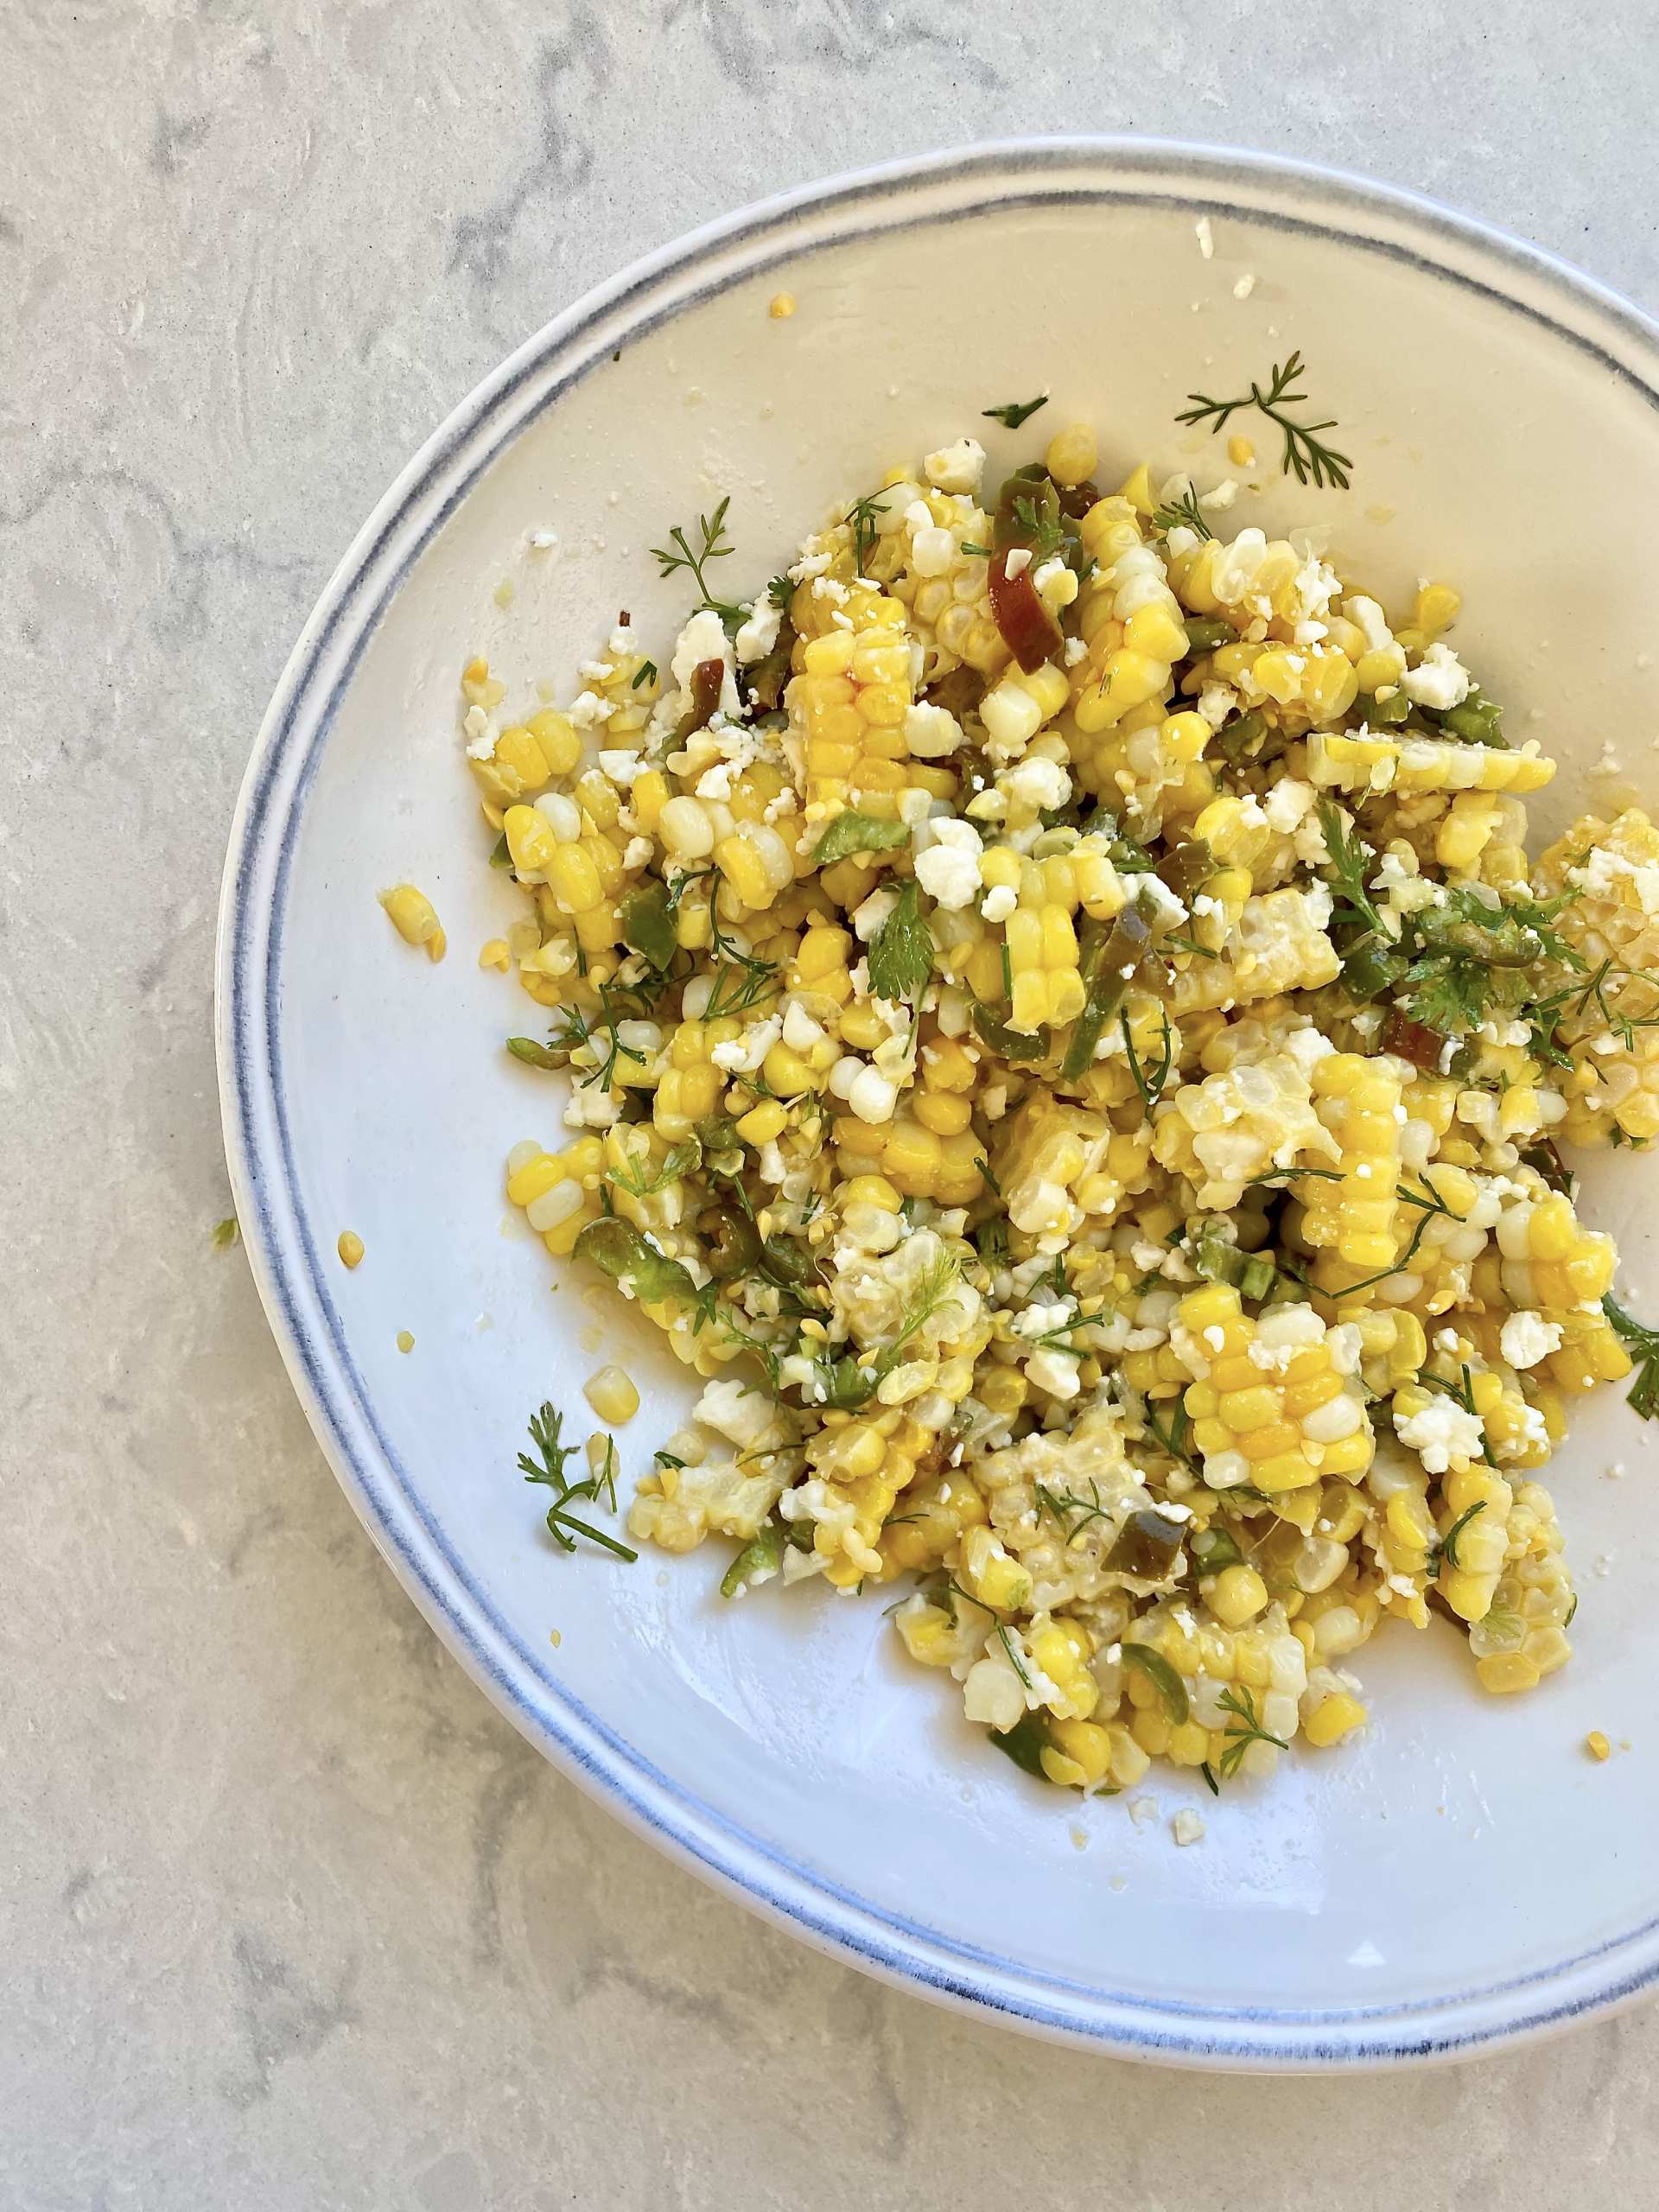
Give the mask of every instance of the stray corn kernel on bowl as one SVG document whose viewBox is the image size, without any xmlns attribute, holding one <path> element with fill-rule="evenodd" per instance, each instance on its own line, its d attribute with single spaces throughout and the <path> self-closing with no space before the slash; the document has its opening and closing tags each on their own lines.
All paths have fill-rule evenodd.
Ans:
<svg viewBox="0 0 1659 2212">
<path fill-rule="evenodd" d="M 1645 1688 L 1659 1668 L 1645 1429 L 1659 1384 L 1651 1140 L 1659 1130 L 1659 686 L 1630 520 L 1659 502 L 1659 353 L 1635 312 L 1543 257 L 1414 200 L 1290 165 L 1156 145 L 1053 142 L 942 156 L 768 202 L 645 262 L 550 324 L 461 408 L 382 502 L 308 624 L 264 724 L 234 831 L 221 918 L 219 1038 L 228 1148 L 248 1249 L 295 1382 L 346 1490 L 428 1619 L 524 1732 L 650 1838 L 816 1942 L 905 1985 L 1046 2033 L 1187 2063 L 1288 2069 L 1438 2056 L 1529 2035 L 1636 1994 L 1659 1970 L 1658 1794 Z"/>
</svg>

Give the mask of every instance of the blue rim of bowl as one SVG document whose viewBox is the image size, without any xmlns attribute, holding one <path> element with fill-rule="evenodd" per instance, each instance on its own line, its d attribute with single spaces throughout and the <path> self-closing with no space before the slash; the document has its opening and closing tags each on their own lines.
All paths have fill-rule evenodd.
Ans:
<svg viewBox="0 0 1659 2212">
<path fill-rule="evenodd" d="M 874 1904 L 791 1859 L 660 1772 L 559 1685 L 469 1576 L 383 1431 L 348 1348 L 301 1198 L 284 1100 L 280 1034 L 282 931 L 290 866 L 309 792 L 337 706 L 383 613 L 414 562 L 482 473 L 537 415 L 623 345 L 715 293 L 860 233 L 961 220 L 1018 197 L 1036 204 L 1165 205 L 1314 234 L 1384 254 L 1532 318 L 1593 357 L 1659 409 L 1656 385 L 1586 333 L 1511 292 L 1395 239 L 1359 236 L 1313 213 L 1225 200 L 1230 184 L 1368 213 L 1542 286 L 1581 315 L 1589 308 L 1659 368 L 1659 332 L 1632 305 L 1554 257 L 1421 197 L 1314 165 L 1167 141 L 1061 138 L 994 143 L 862 170 L 757 203 L 638 262 L 549 323 L 468 397 L 418 453 L 359 534 L 306 624 L 262 725 L 232 827 L 220 906 L 217 988 L 218 1054 L 226 1139 L 239 1217 L 267 1315 L 320 1442 L 359 1515 L 429 1621 L 510 1719 L 579 1783 L 694 1871 L 827 1950 L 899 1985 L 1057 2038 L 1166 2063 L 1284 2071 L 1449 2057 L 1535 2035 L 1631 1999 L 1659 1977 L 1659 1950 L 1619 1970 L 1619 1959 L 1659 1931 L 1659 1916 L 1561 1961 L 1478 1987 L 1383 2005 L 1312 2010 L 1224 2005 L 1097 1988 L 997 1956 Z M 1001 191 L 906 216 L 902 202 L 915 188 L 997 179 Z M 745 257 L 707 283 L 685 285 L 686 276 L 734 249 Z M 851 215 L 819 238 L 792 236 L 812 217 Z M 1093 177 L 1071 188 L 1028 186 L 1077 166 Z M 528 413 L 511 404 L 534 378 L 552 378 Z M 258 886 L 272 887 L 263 962 Z M 467 466 L 435 502 L 435 484 L 464 459 Z M 1161 193 L 1136 179 L 1177 176 Z M 620 314 L 627 328 L 594 337 Z M 650 313 L 653 289 L 672 295 Z"/>
</svg>

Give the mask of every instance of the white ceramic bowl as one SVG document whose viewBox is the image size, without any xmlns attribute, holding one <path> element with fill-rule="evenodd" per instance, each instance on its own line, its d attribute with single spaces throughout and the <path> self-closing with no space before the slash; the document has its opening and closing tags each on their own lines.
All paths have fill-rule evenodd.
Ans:
<svg viewBox="0 0 1659 2212">
<path fill-rule="evenodd" d="M 478 650 L 512 682 L 570 677 L 622 605 L 665 643 L 680 600 L 645 549 L 727 491 L 738 554 L 721 580 L 758 587 L 830 499 L 982 422 L 981 409 L 1049 387 L 1052 423 L 1077 411 L 1099 423 L 1109 468 L 1145 454 L 1173 468 L 1192 450 L 1173 417 L 1189 389 L 1236 390 L 1295 346 L 1355 467 L 1348 496 L 1278 481 L 1232 519 L 1329 524 L 1342 557 L 1395 598 L 1428 572 L 1465 587 L 1459 648 L 1567 770 L 1536 812 L 1546 828 L 1591 796 L 1605 740 L 1635 785 L 1659 793 L 1643 518 L 1659 511 L 1659 350 L 1647 322 L 1560 264 L 1417 200 L 1280 162 L 1155 144 L 1046 142 L 950 155 L 833 183 L 750 210 L 639 264 L 550 324 L 471 397 L 404 473 L 348 553 L 294 650 L 251 764 L 228 859 L 219 940 L 219 1047 L 227 1141 L 241 1223 L 272 1324 L 324 1450 L 397 1573 L 449 1647 L 532 1741 L 656 1842 L 803 1935 L 899 1982 L 1029 2027 L 1129 2054 L 1232 2067 L 1293 2068 L 1429 2056 L 1516 2038 L 1630 1995 L 1659 1973 L 1659 1796 L 1649 1686 L 1659 1672 L 1646 1440 L 1613 1391 L 1584 1412 L 1554 1477 L 1583 1589 L 1573 1666 L 1525 1700 L 1484 1698 L 1446 1631 L 1387 1634 L 1360 1655 L 1374 1718 L 1363 1742 L 1211 1802 L 1197 1785 L 1156 1777 L 1157 1822 L 1030 1784 L 961 1722 L 950 1688 L 901 1661 L 875 1595 L 858 1602 L 769 1589 L 734 1607 L 715 1593 L 728 1547 L 630 1567 L 554 1553 L 513 1465 L 529 1411 L 550 1394 L 575 1414 L 601 1338 L 647 1387 L 626 1444 L 632 1476 L 690 1402 L 685 1381 L 642 1324 L 505 1229 L 500 1160 L 518 1138 L 556 1134 L 559 1089 L 501 1052 L 526 1002 L 474 956 L 512 912 L 513 893 L 492 872 L 455 730 L 457 671 Z M 1592 1211 L 1628 1246 L 1627 1277 L 1649 1269 L 1653 1172 L 1626 1153 L 1591 1169 Z M 406 876 L 435 896 L 453 949 L 436 969 L 397 942 L 373 894 Z M 1173 1849 L 1168 1816 L 1193 1802 L 1208 1822 L 1201 1847 Z M 1580 1748 L 1592 1726 L 1636 1747 L 1596 1767 Z M 353 1275 L 333 1257 L 343 1226 L 368 1246 Z M 992 437 L 994 470 L 1033 435 Z M 525 549 L 538 525 L 560 533 L 552 556 Z M 779 289 L 799 298 L 793 320 L 767 319 Z"/>
</svg>

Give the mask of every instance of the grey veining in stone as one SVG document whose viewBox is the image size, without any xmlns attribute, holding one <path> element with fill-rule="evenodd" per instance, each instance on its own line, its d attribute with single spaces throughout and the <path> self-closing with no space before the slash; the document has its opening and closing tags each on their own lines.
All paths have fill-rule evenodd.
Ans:
<svg viewBox="0 0 1659 2212">
<path fill-rule="evenodd" d="M 1128 2212 L 1624 2208 L 1652 2199 L 1659 2011 L 1645 2010 L 1535 2051 L 1425 2077 L 1300 2082 L 1182 2078 L 1028 2044 L 870 1984 L 756 1922 L 624 1833 L 531 1752 L 446 1658 L 380 1564 L 310 1441 L 238 1254 L 208 1243 L 226 1204 L 210 1044 L 211 959 L 219 867 L 236 790 L 264 702 L 309 605 L 368 507 L 416 444 L 512 344 L 627 259 L 760 193 L 925 146 L 1029 130 L 1137 130 L 1277 149 L 1420 186 L 1563 251 L 1652 309 L 1659 306 L 1654 15 L 1643 0 L 1564 13 L 1537 0 L 993 3 L 817 0 L 0 0 L 0 1239 L 9 1294 L 0 1345 L 0 2212 L 86 2208 L 625 2208 L 1122 2206 Z"/>
</svg>

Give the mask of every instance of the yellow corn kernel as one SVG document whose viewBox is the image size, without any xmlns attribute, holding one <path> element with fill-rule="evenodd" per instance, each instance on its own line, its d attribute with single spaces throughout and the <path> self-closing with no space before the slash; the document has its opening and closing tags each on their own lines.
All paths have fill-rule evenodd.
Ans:
<svg viewBox="0 0 1659 2212">
<path fill-rule="evenodd" d="M 779 291 L 772 297 L 767 307 L 770 319 L 779 321 L 789 319 L 796 313 L 798 303 L 795 295 L 787 291 Z"/>
<path fill-rule="evenodd" d="M 757 1149 L 781 1135 L 787 1123 L 786 1109 L 779 1099 L 765 1099 L 741 1117 L 736 1123 L 737 1133 L 746 1142 Z"/>
<path fill-rule="evenodd" d="M 567 776 L 575 770 L 582 754 L 582 742 L 580 734 L 567 715 L 549 708 L 531 717 L 524 728 L 537 744 L 546 764 L 549 778 Z"/>
<path fill-rule="evenodd" d="M 1049 1728 L 1050 1745 L 1057 1761 L 1075 1770 L 1064 1775 L 1065 1782 L 1073 1786 L 1090 1789 L 1106 1779 L 1112 1765 L 1112 1739 L 1108 1729 L 1087 1719 L 1066 1719 L 1052 1721 Z M 1062 1779 L 1051 1768 L 1046 1747 L 1042 1760 L 1051 1780 Z"/>
<path fill-rule="evenodd" d="M 1266 1608 L 1268 1593 L 1262 1576 L 1250 1565 L 1238 1564 L 1225 1568 L 1207 1592 L 1207 1604 L 1216 1618 L 1229 1627 L 1240 1628 Z"/>
<path fill-rule="evenodd" d="M 1411 626 L 1421 632 L 1426 643 L 1431 643 L 1455 622 L 1461 609 L 1461 596 L 1453 588 L 1443 582 L 1429 582 L 1421 586 L 1415 594 Z"/>
<path fill-rule="evenodd" d="M 1155 663 L 1168 664 L 1185 657 L 1188 648 L 1185 630 L 1168 605 L 1156 601 L 1134 611 L 1125 626 L 1125 646 L 1131 652 Z"/>
<path fill-rule="evenodd" d="M 1332 1693 L 1324 1697 L 1311 1715 L 1303 1722 L 1301 1733 L 1306 1741 L 1316 1747 L 1329 1747 L 1363 1723 L 1368 1717 L 1367 1707 L 1346 1693 Z"/>
<path fill-rule="evenodd" d="M 1020 1409 L 1028 1396 L 1030 1387 L 1022 1373 L 1014 1367 L 995 1367 L 976 1383 L 976 1394 L 988 1410 L 1001 1416 L 1011 1416 Z"/>
<path fill-rule="evenodd" d="M 407 1354 L 412 1351 L 415 1342 L 413 1333 L 406 1329 L 398 1332 L 395 1339 L 397 1347 L 400 1353 Z"/>
<path fill-rule="evenodd" d="M 971 1595 L 984 1605 L 998 1611 L 1017 1611 L 1029 1604 L 1033 1586 L 1031 1575 L 1026 1568 L 1007 1553 L 1001 1542 L 987 1527 L 969 1529 L 962 1546 L 962 1575 Z"/>
<path fill-rule="evenodd" d="M 496 938 L 486 942 L 480 950 L 478 963 L 480 969 L 506 972 L 511 965 L 512 957 L 510 948 L 505 938 Z"/>
<path fill-rule="evenodd" d="M 410 945 L 426 950 L 429 958 L 435 963 L 443 958 L 448 944 L 431 902 L 416 887 L 405 882 L 379 894 L 379 900 L 399 934 Z"/>
<path fill-rule="evenodd" d="M 359 1264 L 365 1255 L 365 1246 L 362 1238 L 353 1231 L 345 1230 L 340 1234 L 337 1243 L 338 1255 L 342 1264 L 348 1269 L 353 1269 Z"/>
<path fill-rule="evenodd" d="M 1156 501 L 1152 485 L 1148 463 L 1141 462 L 1130 474 L 1120 488 L 1119 499 L 1126 502 L 1135 512 L 1149 518 L 1155 510 Z"/>
<path fill-rule="evenodd" d="M 1611 1743 L 1603 1731 L 1592 1730 L 1585 1738 L 1585 1747 L 1592 1758 L 1600 1762 L 1605 1762 L 1611 1756 Z"/>
<path fill-rule="evenodd" d="M 1064 427 L 1051 438 L 1046 449 L 1045 464 L 1051 477 L 1061 486 L 1074 487 L 1092 476 L 1098 461 L 1097 442 L 1092 425 L 1075 422 Z"/>
<path fill-rule="evenodd" d="M 1541 1677 L 1538 1666 L 1521 1651 L 1498 1651 L 1482 1657 L 1476 1662 L 1476 1675 L 1483 1688 L 1494 1694 L 1513 1694 L 1535 1687 Z"/>
<path fill-rule="evenodd" d="M 620 1426 L 631 1420 L 640 1406 L 640 1394 L 632 1379 L 621 1367 L 611 1363 L 595 1372 L 583 1385 L 584 1395 L 598 1419 L 612 1426 Z"/>
</svg>

